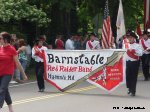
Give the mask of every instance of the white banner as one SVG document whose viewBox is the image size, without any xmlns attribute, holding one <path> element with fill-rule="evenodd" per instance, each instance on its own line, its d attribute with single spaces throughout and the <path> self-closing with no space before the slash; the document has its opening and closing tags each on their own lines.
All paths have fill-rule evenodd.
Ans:
<svg viewBox="0 0 150 112">
<path fill-rule="evenodd" d="M 45 79 L 59 89 L 59 90 L 64 91 L 71 88 L 72 87 L 83 81 L 84 81 L 97 72 L 101 70 L 105 67 L 103 66 L 111 66 L 115 65 L 116 62 L 120 60 L 125 51 L 121 50 L 97 50 L 93 51 L 83 50 L 77 51 L 79 50 L 46 50 L 48 51 L 44 51 L 44 56 L 45 74 Z M 122 74 L 121 74 L 122 76 L 124 75 Z"/>
</svg>

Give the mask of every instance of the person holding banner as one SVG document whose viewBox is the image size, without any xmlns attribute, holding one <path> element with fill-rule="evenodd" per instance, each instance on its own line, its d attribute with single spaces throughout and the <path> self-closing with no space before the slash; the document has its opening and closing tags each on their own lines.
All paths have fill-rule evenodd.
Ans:
<svg viewBox="0 0 150 112">
<path fill-rule="evenodd" d="M 91 40 L 87 41 L 86 46 L 86 50 L 97 50 L 101 49 L 100 44 L 100 42 L 95 39 L 96 35 L 93 33 L 91 33 L 90 35 L 90 39 Z"/>
<path fill-rule="evenodd" d="M 137 36 L 134 32 L 130 31 L 132 32 L 128 32 L 126 35 L 127 41 L 124 42 L 125 45 L 123 45 L 123 49 L 126 49 L 127 50 L 126 55 L 126 85 L 128 89 L 128 94 L 132 95 L 130 96 L 135 96 L 136 90 L 137 79 L 139 66 L 140 62 L 139 64 L 139 56 L 142 56 L 142 50 L 141 46 L 137 43 L 136 42 Z"/>
<path fill-rule="evenodd" d="M 140 39 L 140 43 L 142 47 L 143 51 L 143 54 L 141 58 L 142 62 L 142 68 L 145 80 L 144 78 L 144 80 L 147 81 L 148 81 L 148 79 L 150 76 L 149 69 L 150 55 L 150 48 L 149 50 L 150 44 L 150 39 L 148 37 L 148 31 L 144 31 L 143 33 L 143 37 Z"/>
<path fill-rule="evenodd" d="M 32 57 L 35 61 L 35 72 L 37 80 L 37 84 L 39 89 L 39 92 L 44 92 L 45 87 L 44 80 L 44 68 L 43 57 L 42 50 L 47 50 L 47 47 L 43 46 L 43 40 L 39 39 L 38 38 L 35 42 L 35 44 L 33 48 L 32 49 Z"/>
</svg>

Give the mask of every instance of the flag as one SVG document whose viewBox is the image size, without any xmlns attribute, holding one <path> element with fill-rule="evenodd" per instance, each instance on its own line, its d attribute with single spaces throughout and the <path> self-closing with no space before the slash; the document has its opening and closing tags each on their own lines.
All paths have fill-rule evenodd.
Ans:
<svg viewBox="0 0 150 112">
<path fill-rule="evenodd" d="M 142 32 L 140 26 L 140 25 L 137 21 L 136 32 L 139 36 L 142 36 Z"/>
<path fill-rule="evenodd" d="M 102 31 L 102 48 L 109 49 L 110 48 L 113 41 L 113 39 L 111 27 L 110 19 L 108 5 L 108 0 L 107 0 L 105 5 L 104 14 L 103 24 Z"/>
<path fill-rule="evenodd" d="M 150 29 L 150 0 L 144 0 L 144 27 L 145 31 L 146 29 Z"/>
<path fill-rule="evenodd" d="M 125 35 L 126 31 L 125 30 L 124 17 L 123 8 L 122 4 L 122 0 L 120 0 L 119 5 L 118 13 L 117 18 L 116 24 L 117 28 L 117 36 L 116 41 L 118 44 L 118 40 L 124 35 Z"/>
</svg>

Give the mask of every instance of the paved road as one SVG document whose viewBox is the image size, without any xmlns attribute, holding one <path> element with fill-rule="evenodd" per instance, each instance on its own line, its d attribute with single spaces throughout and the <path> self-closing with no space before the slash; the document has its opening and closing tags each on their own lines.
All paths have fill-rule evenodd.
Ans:
<svg viewBox="0 0 150 112">
<path fill-rule="evenodd" d="M 50 84 L 46 83 L 46 92 L 42 93 L 37 92 L 37 87 L 36 82 L 29 83 L 18 85 L 12 85 L 10 86 L 10 90 L 13 100 L 13 106 L 15 111 L 13 112 L 150 112 L 150 81 L 143 81 L 143 77 L 139 77 L 137 87 L 137 93 L 136 97 L 132 97 L 127 95 L 127 90 L 125 86 L 126 85 L 123 85 L 118 88 L 111 93 L 108 93 L 103 90 L 92 85 L 87 82 L 85 82 L 73 88 L 67 92 L 60 92 L 52 86 Z M 3 109 L 3 112 L 8 112 L 7 106 L 5 105 Z M 142 109 L 137 109 L 137 107 L 139 107 Z M 126 108 L 128 107 L 134 107 L 132 108 Z M 142 108 L 144 107 L 145 109 Z M 115 109 L 112 108 L 117 108 Z"/>
</svg>

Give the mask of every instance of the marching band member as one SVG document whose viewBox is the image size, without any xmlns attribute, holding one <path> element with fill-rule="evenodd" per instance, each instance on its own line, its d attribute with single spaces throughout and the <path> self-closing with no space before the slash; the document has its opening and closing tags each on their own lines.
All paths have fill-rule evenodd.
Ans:
<svg viewBox="0 0 150 112">
<path fill-rule="evenodd" d="M 129 44 L 128 40 L 126 36 L 125 35 L 122 41 L 122 47 L 123 49 L 127 49 Z"/>
<path fill-rule="evenodd" d="M 91 40 L 87 41 L 86 46 L 86 50 L 96 50 L 97 48 L 97 50 L 101 49 L 100 44 L 100 42 L 96 40 L 95 41 L 95 37 L 96 37 L 94 33 L 91 33 L 90 38 L 90 39 Z"/>
<path fill-rule="evenodd" d="M 44 82 L 44 65 L 43 61 L 42 50 L 47 50 L 47 47 L 43 46 L 43 40 L 37 39 L 39 40 L 36 40 L 34 47 L 32 49 L 32 57 L 35 61 L 35 72 L 37 80 L 37 84 L 39 89 L 39 92 L 44 92 L 45 87 Z"/>
<path fill-rule="evenodd" d="M 143 36 L 140 40 L 140 43 L 142 47 L 143 51 L 143 54 L 141 58 L 142 62 L 142 68 L 145 79 L 145 81 L 148 81 L 148 79 L 150 76 L 149 69 L 150 55 L 150 48 L 149 50 L 150 46 L 150 39 L 148 37 L 148 32 L 146 31 L 143 32 Z"/>
<path fill-rule="evenodd" d="M 126 55 L 126 85 L 128 89 L 128 94 L 132 95 L 130 96 L 135 96 L 136 90 L 136 86 L 138 73 L 139 65 L 139 56 L 142 56 L 142 50 L 141 46 L 137 43 L 136 42 L 137 35 L 133 32 L 128 32 L 126 35 L 126 41 L 124 41 L 123 49 L 126 49 L 127 50 Z"/>
</svg>

